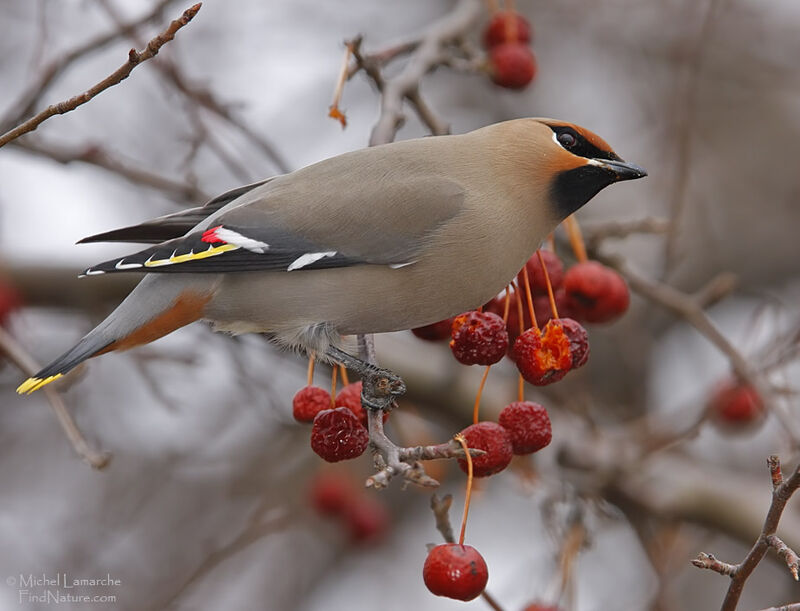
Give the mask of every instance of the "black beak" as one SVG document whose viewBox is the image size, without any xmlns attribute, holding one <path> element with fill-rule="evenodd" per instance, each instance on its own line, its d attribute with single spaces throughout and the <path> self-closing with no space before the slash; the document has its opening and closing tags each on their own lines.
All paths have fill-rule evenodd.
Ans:
<svg viewBox="0 0 800 611">
<path fill-rule="evenodd" d="M 598 159 L 592 159 L 590 163 L 607 170 L 614 174 L 616 181 L 620 181 L 636 179 L 644 177 L 648 175 L 646 170 L 638 165 L 620 160 Z"/>
</svg>

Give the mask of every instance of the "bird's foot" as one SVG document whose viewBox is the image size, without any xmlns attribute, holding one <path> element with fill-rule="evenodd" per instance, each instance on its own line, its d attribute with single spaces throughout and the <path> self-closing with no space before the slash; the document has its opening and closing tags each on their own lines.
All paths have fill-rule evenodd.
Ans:
<svg viewBox="0 0 800 611">
<path fill-rule="evenodd" d="M 327 352 L 330 357 L 362 377 L 362 404 L 367 413 L 370 444 L 376 471 L 366 482 L 367 487 L 382 488 L 386 487 L 392 478 L 399 475 L 407 482 L 426 487 L 437 487 L 440 482 L 427 475 L 420 461 L 426 460 L 464 457 L 464 452 L 460 444 L 453 440 L 442 444 L 425 446 L 403 447 L 397 445 L 384 433 L 383 420 L 384 412 L 391 411 L 396 405 L 396 398 L 405 393 L 406 388 L 402 379 L 391 371 L 368 363 L 332 346 Z M 483 450 L 469 450 L 472 456 L 483 454 Z"/>
</svg>

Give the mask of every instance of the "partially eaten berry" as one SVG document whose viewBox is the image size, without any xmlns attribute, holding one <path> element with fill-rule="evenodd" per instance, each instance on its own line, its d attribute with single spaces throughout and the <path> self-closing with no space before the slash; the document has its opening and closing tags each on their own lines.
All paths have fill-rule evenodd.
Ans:
<svg viewBox="0 0 800 611">
<path fill-rule="evenodd" d="M 525 380 L 534 385 L 541 386 L 550 384 L 562 379 L 572 367 L 572 358 L 569 339 L 560 325 L 554 319 L 548 322 L 543 332 L 535 328 L 529 329 L 518 338 L 514 345 L 514 356 L 517 367 Z"/>
<path fill-rule="evenodd" d="M 319 412 L 314 419 L 311 434 L 311 447 L 320 457 L 329 462 L 336 462 L 357 457 L 361 455 L 367 447 L 369 440 L 368 431 L 348 408 L 340 407 L 333 409 L 329 409 Z"/>
<path fill-rule="evenodd" d="M 514 454 L 521 455 L 536 452 L 550 444 L 552 437 L 552 430 L 550 418 L 545 408 L 537 403 L 527 401 L 523 402 L 514 402 L 505 407 L 501 412 L 498 419 L 499 424 L 508 431 Z"/>
<path fill-rule="evenodd" d="M 507 430 L 498 424 L 490 421 L 482 421 L 467 427 L 461 432 L 469 448 L 484 450 L 484 454 L 472 457 L 473 473 L 474 477 L 486 477 L 497 473 L 506 468 L 511 461 L 513 453 L 511 439 Z M 459 459 L 458 463 L 461 469 L 467 474 L 468 466 L 466 459 Z"/>
<path fill-rule="evenodd" d="M 469 311 L 454 318 L 452 328 L 450 346 L 455 358 L 464 365 L 491 365 L 500 361 L 506 353 L 508 346 L 508 335 L 504 321 L 500 316 L 490 312 Z"/>
<path fill-rule="evenodd" d="M 425 585 L 433 594 L 463 601 L 473 600 L 484 590 L 488 581 L 488 568 L 481 554 L 472 546 L 453 543 L 436 545 L 429 552 L 423 567 L 423 577 Z"/>
<path fill-rule="evenodd" d="M 588 335 L 584 327 L 572 318 L 559 318 L 551 320 L 554 325 L 560 326 L 569 341 L 570 350 L 572 362 L 571 369 L 577 369 L 585 365 L 588 360 L 590 352 L 590 348 L 588 340 Z"/>
</svg>

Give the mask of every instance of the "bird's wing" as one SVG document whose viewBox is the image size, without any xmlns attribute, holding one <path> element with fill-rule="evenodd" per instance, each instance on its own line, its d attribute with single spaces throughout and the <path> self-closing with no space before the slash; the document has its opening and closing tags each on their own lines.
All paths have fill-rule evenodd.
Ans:
<svg viewBox="0 0 800 611">
<path fill-rule="evenodd" d="M 282 182 L 286 176 L 252 190 L 203 222 L 186 236 L 167 241 L 129 256 L 104 262 L 86 270 L 84 275 L 129 271 L 138 272 L 178 272 L 211 273 L 264 270 L 293 271 L 370 264 L 398 267 L 412 264 L 429 237 L 462 209 L 464 192 L 460 185 L 444 177 L 424 176 L 411 183 L 403 182 L 392 183 L 392 179 L 369 180 L 348 189 L 338 189 L 336 179 L 318 189 L 304 177 Z"/>
<path fill-rule="evenodd" d="M 108 231 L 83 238 L 77 243 L 113 242 L 158 243 L 183 236 L 205 219 L 247 192 L 268 182 L 273 179 L 263 181 L 243 186 L 226 192 L 211 200 L 203 206 L 189 209 L 156 218 L 140 224 Z"/>
</svg>

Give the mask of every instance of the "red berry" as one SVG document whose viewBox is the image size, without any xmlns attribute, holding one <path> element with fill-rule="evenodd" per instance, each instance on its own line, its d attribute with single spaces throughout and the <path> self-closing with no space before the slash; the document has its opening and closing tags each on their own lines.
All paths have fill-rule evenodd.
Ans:
<svg viewBox="0 0 800 611">
<path fill-rule="evenodd" d="M 505 43 L 491 48 L 489 59 L 491 78 L 499 86 L 512 89 L 521 89 L 527 86 L 534 78 L 536 71 L 536 62 L 533 53 L 529 47 L 518 43 Z"/>
<path fill-rule="evenodd" d="M 495 474 L 506 468 L 512 459 L 513 451 L 510 435 L 505 428 L 496 423 L 488 421 L 481 421 L 466 428 L 461 432 L 469 448 L 485 450 L 486 454 L 472 458 L 473 468 L 473 476 L 478 477 L 483 477 Z M 459 459 L 458 463 L 461 469 L 467 474 L 468 466 L 466 459 Z"/>
<path fill-rule="evenodd" d="M 483 41 L 484 47 L 488 49 L 504 43 L 516 42 L 529 43 L 531 39 L 531 27 L 528 21 L 521 15 L 515 12 L 507 11 L 498 11 L 493 16 L 484 32 Z"/>
<path fill-rule="evenodd" d="M 335 516 L 343 514 L 347 508 L 351 505 L 358 494 L 351 480 L 342 474 L 334 472 L 321 472 L 311 482 L 309 494 L 312 507 L 321 515 Z"/>
<path fill-rule="evenodd" d="M 22 306 L 22 297 L 17 288 L 0 278 L 0 326 L 5 326 L 11 314 Z"/>
<path fill-rule="evenodd" d="M 547 284 L 542 266 L 537 253 L 535 253 L 526 263 L 530 287 L 533 295 L 548 295 Z M 563 285 L 564 271 L 563 265 L 558 255 L 549 250 L 542 250 L 540 251 L 545 262 L 551 285 L 554 291 Z M 516 278 L 520 287 L 524 287 L 524 277 L 521 271 Z"/>
<path fill-rule="evenodd" d="M 542 327 L 553 318 L 552 309 L 548 295 L 537 295 L 533 297 L 534 310 L 538 324 Z M 556 308 L 560 318 L 571 317 L 571 309 L 570 304 L 563 286 L 554 290 L 554 299 L 556 303 Z M 526 320 L 528 319 L 526 314 Z"/>
<path fill-rule="evenodd" d="M 414 335 L 421 339 L 429 341 L 440 341 L 450 338 L 453 319 L 453 317 L 424 326 L 415 328 L 411 330 Z"/>
<path fill-rule="evenodd" d="M 312 422 L 317 414 L 323 410 L 331 408 L 331 397 L 327 390 L 314 386 L 306 386 L 297 392 L 293 398 L 293 415 L 296 420 L 300 422 Z"/>
<path fill-rule="evenodd" d="M 450 346 L 455 358 L 464 365 L 491 365 L 499 362 L 506 353 L 508 346 L 508 335 L 504 321 L 500 316 L 490 312 L 469 311 L 456 317 L 453 322 Z"/>
<path fill-rule="evenodd" d="M 765 410 L 763 402 L 757 391 L 749 385 L 733 380 L 728 380 L 717 387 L 710 401 L 710 407 L 711 413 L 717 423 L 730 431 L 737 429 L 748 429 L 747 425 L 759 423 L 765 415 Z"/>
<path fill-rule="evenodd" d="M 586 261 L 575 265 L 568 269 L 564 278 L 564 285 L 573 315 L 577 318 L 592 323 L 602 323 L 611 321 L 620 316 L 628 309 L 630 297 L 627 285 L 622 277 L 615 271 L 595 261 Z"/>
<path fill-rule="evenodd" d="M 367 447 L 369 440 L 367 429 L 360 423 L 358 419 L 349 409 L 341 407 L 321 411 L 314 418 L 311 435 L 311 447 L 320 457 L 329 462 L 334 462 L 354 458 L 361 455 Z"/>
<path fill-rule="evenodd" d="M 352 542 L 361 544 L 377 542 L 387 533 L 390 525 L 390 515 L 384 503 L 371 496 L 360 495 L 355 502 L 351 503 L 346 509 L 343 516 L 350 538 Z"/>
<path fill-rule="evenodd" d="M 572 358 L 570 346 L 570 341 L 561 325 L 557 324 L 555 320 L 551 320 L 545 325 L 543 333 L 534 328 L 529 329 L 518 338 L 514 345 L 514 354 L 517 367 L 525 380 L 534 385 L 543 386 L 561 380 L 572 367 Z"/>
<path fill-rule="evenodd" d="M 501 412 L 498 419 L 499 424 L 507 430 L 513 447 L 513 453 L 519 455 L 533 453 L 549 445 L 552 438 L 552 428 L 548 413 L 542 405 L 532 402 L 514 402 L 505 407 Z"/>
<path fill-rule="evenodd" d="M 335 400 L 336 407 L 347 407 L 352 413 L 358 417 L 362 425 L 366 426 L 367 420 L 361 401 L 361 394 L 363 385 L 361 381 L 345 385 L 337 394 Z"/>
<path fill-rule="evenodd" d="M 362 405 L 361 400 L 361 394 L 363 385 L 361 381 L 344 386 L 336 396 L 336 407 L 346 407 L 356 415 L 363 426 L 367 428 L 367 414 Z M 384 422 L 389 418 L 389 412 L 383 412 L 383 418 Z"/>
<path fill-rule="evenodd" d="M 436 545 L 429 552 L 423 567 L 423 578 L 426 586 L 430 592 L 438 596 L 443 596 L 464 601 L 469 601 L 479 596 L 484 589 L 488 581 L 488 568 L 483 558 L 473 546 L 452 543 Z"/>
<path fill-rule="evenodd" d="M 511 349 L 515 340 L 521 333 L 520 328 L 517 304 L 518 294 L 512 293 L 509 299 L 509 306 L 508 317 L 506 323 L 506 328 L 509 339 L 508 355 L 512 353 Z M 484 311 L 490 312 L 502 317 L 505 309 L 505 295 L 501 295 L 496 297 L 484 306 Z M 530 318 L 525 307 L 523 309 L 524 324 L 527 328 L 531 326 Z"/>
</svg>

